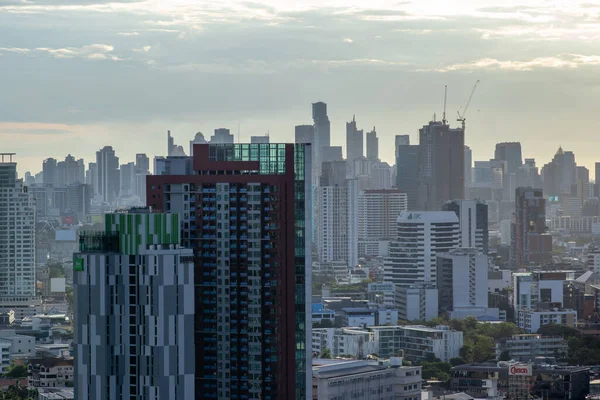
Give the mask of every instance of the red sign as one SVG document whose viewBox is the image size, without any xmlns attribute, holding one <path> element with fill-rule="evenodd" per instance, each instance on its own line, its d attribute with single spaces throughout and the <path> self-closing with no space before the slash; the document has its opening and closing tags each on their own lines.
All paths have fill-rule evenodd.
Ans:
<svg viewBox="0 0 600 400">
<path fill-rule="evenodd" d="M 509 375 L 514 376 L 531 376 L 532 374 L 532 366 L 530 365 L 514 365 L 509 367 Z"/>
</svg>

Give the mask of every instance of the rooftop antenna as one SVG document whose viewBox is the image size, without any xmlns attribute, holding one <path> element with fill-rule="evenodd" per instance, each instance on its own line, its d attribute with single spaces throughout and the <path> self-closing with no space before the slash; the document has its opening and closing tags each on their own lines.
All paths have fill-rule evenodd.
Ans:
<svg viewBox="0 0 600 400">
<path fill-rule="evenodd" d="M 445 85 L 444 101 L 443 112 L 442 121 L 443 125 L 446 125 L 447 122 L 446 117 L 447 96 L 447 85 Z"/>
</svg>

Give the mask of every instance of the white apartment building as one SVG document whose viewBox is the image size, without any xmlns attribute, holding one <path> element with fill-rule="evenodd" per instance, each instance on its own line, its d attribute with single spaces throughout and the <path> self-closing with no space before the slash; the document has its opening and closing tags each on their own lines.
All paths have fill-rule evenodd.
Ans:
<svg viewBox="0 0 600 400">
<path fill-rule="evenodd" d="M 431 283 L 417 283 L 407 287 L 398 287 L 396 290 L 396 303 L 399 313 L 398 319 L 408 321 L 429 321 L 439 316 L 438 306 L 439 308 L 438 290 L 435 284 Z"/>
<path fill-rule="evenodd" d="M 498 359 L 503 352 L 507 351 L 511 359 L 522 362 L 529 362 L 538 357 L 554 357 L 559 364 L 565 362 L 568 355 L 568 343 L 563 337 L 557 336 L 544 336 L 537 334 L 523 334 L 519 335 L 514 335 L 509 339 L 496 342 L 496 358 Z"/>
<path fill-rule="evenodd" d="M 459 248 L 451 250 L 447 253 L 438 255 L 437 262 L 437 285 L 439 300 L 439 312 L 449 313 L 451 319 L 463 319 L 469 316 L 479 317 L 484 315 L 499 318 L 499 309 L 488 309 L 488 257 L 474 248 Z"/>
<path fill-rule="evenodd" d="M 11 342 L 10 353 L 12 357 L 30 357 L 35 356 L 36 352 L 36 344 L 35 337 L 31 336 L 23 335 L 19 335 L 13 330 L 2 330 L 0 333 L 0 339 Z"/>
<path fill-rule="evenodd" d="M 375 283 L 368 283 L 368 298 L 370 305 L 382 305 L 386 307 L 396 308 L 396 288 L 393 283 L 377 282 Z"/>
<path fill-rule="evenodd" d="M 420 325 L 407 325 L 405 326 L 382 326 L 372 327 L 368 329 L 374 333 L 374 340 L 378 345 L 378 355 L 383 358 L 394 357 L 403 352 L 405 357 L 414 360 L 425 360 L 430 354 L 447 363 L 452 358 L 459 357 L 459 353 L 460 349 L 463 345 L 463 332 L 451 330 L 448 326 L 438 326 L 435 328 L 431 328 Z"/>
<path fill-rule="evenodd" d="M 577 318 L 577 312 L 573 310 L 557 309 L 543 310 L 538 311 L 529 309 L 524 309 L 518 310 L 518 326 L 527 332 L 534 333 L 538 332 L 541 326 L 552 324 L 564 325 L 572 328 L 576 326 Z"/>
<path fill-rule="evenodd" d="M 359 358 L 364 358 L 371 354 L 377 353 L 378 349 L 376 342 L 374 340 L 374 334 L 366 329 L 354 328 L 322 328 L 312 329 L 312 352 L 315 354 L 322 354 L 324 348 L 328 348 L 334 358 L 344 355 L 353 355 Z"/>
<path fill-rule="evenodd" d="M 11 349 L 12 343 L 8 340 L 0 339 L 0 373 L 4 373 L 7 368 L 11 366 L 11 360 L 12 362 L 11 353 Z"/>
<path fill-rule="evenodd" d="M 40 359 L 33 359 L 28 362 L 29 376 L 29 385 L 33 387 L 64 387 L 68 384 L 72 384 L 74 380 L 74 372 L 73 359 L 70 360 L 58 358 L 44 358 Z"/>
<path fill-rule="evenodd" d="M 313 381 L 312 400 L 421 400 L 421 366 L 402 367 L 402 358 L 393 358 L 389 360 L 371 361 L 335 361 L 313 366 Z"/>
<path fill-rule="evenodd" d="M 407 195 L 399 190 L 393 189 L 385 190 L 366 190 L 358 194 L 358 236 L 359 256 L 379 256 L 386 255 L 387 249 L 387 245 L 391 239 L 396 238 L 397 223 L 397 219 L 400 213 L 407 210 Z"/>
<path fill-rule="evenodd" d="M 35 280 L 35 202 L 33 196 L 28 192 L 28 188 L 24 186 L 22 180 L 16 180 L 16 162 L 3 162 L 8 155 L 3 155 L 0 164 L 0 270 L 2 274 L 0 281 L 0 311 L 4 312 L 10 309 L 10 304 L 16 302 L 28 303 L 36 298 Z M 16 312 L 17 319 L 21 316 L 21 312 Z"/>
<path fill-rule="evenodd" d="M 397 238 L 390 243 L 389 254 L 384 260 L 385 281 L 395 283 L 397 287 L 408 287 L 412 284 L 420 282 L 436 283 L 436 259 L 437 255 L 458 247 L 460 242 L 460 231 L 458 217 L 454 211 L 441 211 L 439 212 L 402 212 L 397 219 Z"/>
</svg>

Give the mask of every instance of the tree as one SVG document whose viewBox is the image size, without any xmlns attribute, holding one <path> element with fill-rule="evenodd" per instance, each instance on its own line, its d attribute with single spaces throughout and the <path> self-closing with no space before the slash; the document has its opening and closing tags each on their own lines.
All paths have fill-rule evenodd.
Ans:
<svg viewBox="0 0 600 400">
<path fill-rule="evenodd" d="M 582 336 L 576 329 L 568 327 L 563 325 L 553 324 L 548 324 L 541 326 L 537 333 L 538 333 L 544 336 L 563 336 L 565 339 L 573 337 Z"/>
<path fill-rule="evenodd" d="M 450 363 L 452 366 L 456 366 L 465 364 L 465 362 L 462 358 L 458 357 L 454 358 L 452 358 L 450 359 Z"/>
<path fill-rule="evenodd" d="M 8 378 L 24 378 L 28 376 L 28 370 L 27 366 L 23 365 L 14 365 L 14 366 L 4 373 L 4 376 Z"/>
<path fill-rule="evenodd" d="M 510 354 L 508 350 L 503 350 L 505 351 L 502 351 L 499 357 L 499 361 L 510 361 L 511 359 L 511 358 Z"/>
<path fill-rule="evenodd" d="M 468 364 L 468 363 L 472 363 L 474 359 L 474 349 L 472 344 L 467 342 L 468 343 L 464 343 L 463 347 L 459 350 L 459 354 L 462 359 Z"/>
<path fill-rule="evenodd" d="M 477 362 L 484 362 L 495 358 L 494 350 L 495 346 L 494 338 L 487 336 L 478 334 L 474 336 L 474 360 Z"/>
<path fill-rule="evenodd" d="M 463 322 L 465 331 L 466 330 L 474 330 L 476 329 L 478 324 L 478 320 L 474 317 L 472 316 L 468 316 L 470 317 L 465 318 Z"/>
<path fill-rule="evenodd" d="M 326 347 L 324 347 L 321 352 L 321 358 L 324 359 L 331 359 L 332 357 L 332 355 L 330 349 Z"/>
<path fill-rule="evenodd" d="M 442 362 L 422 362 L 422 375 L 423 379 L 428 380 L 433 380 L 448 381 L 450 378 L 450 372 L 452 365 L 448 363 Z"/>
</svg>

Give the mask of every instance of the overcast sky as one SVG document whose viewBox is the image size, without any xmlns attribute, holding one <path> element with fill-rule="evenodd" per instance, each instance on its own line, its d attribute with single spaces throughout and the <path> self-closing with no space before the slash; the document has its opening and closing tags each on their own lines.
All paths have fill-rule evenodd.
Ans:
<svg viewBox="0 0 600 400">
<path fill-rule="evenodd" d="M 442 112 L 444 85 L 448 85 L 448 119 L 454 121 L 477 79 L 481 81 L 467 115 L 466 143 L 474 149 L 474 160 L 491 159 L 496 141 L 521 141 L 525 157 L 535 157 L 540 167 L 551 159 L 559 145 L 575 152 L 577 163 L 593 169 L 593 163 L 600 160 L 597 119 L 600 94 L 600 0 L 587 1 L 437 0 L 392 1 L 372 0 L 332 1 L 133 0 L 117 2 L 98 0 L 0 0 L 0 138 L 3 152 L 17 152 L 21 171 L 40 171 L 43 158 L 63 158 L 68 153 L 94 162 L 96 149 L 112 144 L 122 162 L 133 161 L 136 151 L 158 156 L 165 154 L 167 128 L 184 148 L 198 130 L 209 136 L 216 127 L 227 127 L 236 133 L 239 122 L 241 141 L 270 131 L 271 141 L 293 141 L 294 125 L 311 123 L 311 102 L 328 102 L 333 145 L 345 145 L 345 123 L 356 113 L 357 125 L 366 131 L 375 126 L 380 136 L 380 158 L 393 164 L 393 136 L 408 133 L 416 145 L 418 128 Z"/>
</svg>

